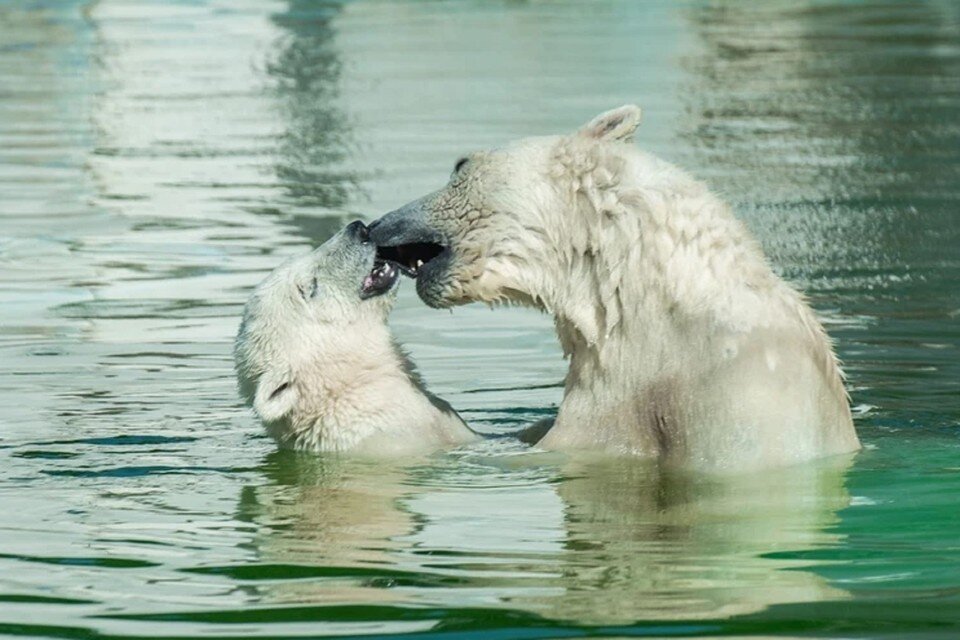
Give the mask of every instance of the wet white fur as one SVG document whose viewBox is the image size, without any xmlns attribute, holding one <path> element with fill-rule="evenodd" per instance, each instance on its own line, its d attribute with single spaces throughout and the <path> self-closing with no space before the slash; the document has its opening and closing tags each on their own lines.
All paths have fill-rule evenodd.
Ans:
<svg viewBox="0 0 960 640">
<path fill-rule="evenodd" d="M 363 271 L 369 271 L 373 249 L 359 269 L 350 268 L 349 261 L 360 256 L 349 254 L 330 257 L 330 249 L 343 240 L 342 234 L 310 254 L 287 261 L 270 274 L 254 291 L 246 306 L 234 351 L 240 392 L 281 447 L 317 451 L 353 452 L 381 456 L 420 453 L 468 442 L 478 438 L 447 404 L 427 392 L 407 359 L 394 342 L 385 321 L 396 292 L 365 301 L 359 299 L 359 289 Z"/>
<path fill-rule="evenodd" d="M 569 450 L 592 449 L 660 458 L 669 464 L 712 470 L 745 470 L 788 464 L 859 449 L 839 368 L 827 335 L 801 295 L 774 274 L 760 248 L 726 204 L 681 169 L 636 149 L 629 141 L 640 120 L 639 107 L 626 106 L 601 115 L 573 135 L 522 139 L 504 148 L 471 156 L 470 166 L 432 199 L 432 219 L 450 234 L 459 253 L 444 295 L 447 302 L 519 303 L 542 308 L 555 316 L 557 334 L 570 361 L 563 402 L 554 427 L 540 441 L 541 447 Z"/>
</svg>

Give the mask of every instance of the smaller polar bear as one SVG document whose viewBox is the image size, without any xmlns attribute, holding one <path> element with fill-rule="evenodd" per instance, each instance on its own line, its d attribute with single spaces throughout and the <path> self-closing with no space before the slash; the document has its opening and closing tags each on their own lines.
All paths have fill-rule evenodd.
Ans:
<svg viewBox="0 0 960 640">
<path fill-rule="evenodd" d="M 240 393 L 281 447 L 317 451 L 349 451 L 375 455 L 410 454 L 463 444 L 478 438 L 447 403 L 427 392 L 412 365 L 393 340 L 385 320 L 395 300 L 399 275 L 395 266 L 375 259 L 376 246 L 369 242 L 367 228 L 356 221 L 314 251 L 284 262 L 257 287 L 246 304 L 234 351 Z"/>
</svg>

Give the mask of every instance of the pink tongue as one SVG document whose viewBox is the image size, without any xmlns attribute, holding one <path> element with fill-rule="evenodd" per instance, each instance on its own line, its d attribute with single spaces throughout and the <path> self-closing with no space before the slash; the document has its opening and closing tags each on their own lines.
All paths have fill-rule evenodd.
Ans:
<svg viewBox="0 0 960 640">
<path fill-rule="evenodd" d="M 367 275 L 364 280 L 362 286 L 364 290 L 368 289 L 373 286 L 374 282 L 372 275 Z"/>
</svg>

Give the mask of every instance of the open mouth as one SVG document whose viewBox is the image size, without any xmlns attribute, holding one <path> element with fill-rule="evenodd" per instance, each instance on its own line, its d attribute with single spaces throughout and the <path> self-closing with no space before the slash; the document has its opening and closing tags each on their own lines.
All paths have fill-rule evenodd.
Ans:
<svg viewBox="0 0 960 640">
<path fill-rule="evenodd" d="M 399 270 L 395 264 L 379 259 L 375 259 L 372 270 L 365 277 L 361 286 L 360 298 L 364 300 L 382 295 L 390 291 L 397 282 L 399 278 Z"/>
<path fill-rule="evenodd" d="M 396 265 L 405 275 L 415 278 L 426 264 L 441 254 L 444 250 L 444 246 L 434 243 L 422 242 L 392 246 L 377 246 L 377 261 L 383 261 Z"/>
</svg>

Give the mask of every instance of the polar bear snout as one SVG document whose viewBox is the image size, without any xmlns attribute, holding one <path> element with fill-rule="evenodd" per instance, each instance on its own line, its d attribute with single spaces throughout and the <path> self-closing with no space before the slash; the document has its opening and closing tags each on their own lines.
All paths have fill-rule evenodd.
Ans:
<svg viewBox="0 0 960 640">
<path fill-rule="evenodd" d="M 361 221 L 357 220 L 346 226 L 345 233 L 349 236 L 356 239 L 361 242 L 366 244 L 370 239 L 369 228 Z"/>
<path fill-rule="evenodd" d="M 340 235 L 329 241 L 332 249 L 348 253 L 347 264 L 355 262 L 352 258 L 353 254 L 359 251 L 359 263 L 368 265 L 368 270 L 362 278 L 359 296 L 362 301 L 385 294 L 393 290 L 399 278 L 399 271 L 396 265 L 377 256 L 374 246 L 370 244 L 370 233 L 368 227 L 360 220 L 348 224 Z"/>
<path fill-rule="evenodd" d="M 394 266 L 406 275 L 415 279 L 418 293 L 427 304 L 436 307 L 446 306 L 445 301 L 449 281 L 453 255 L 450 243 L 445 234 L 430 222 L 429 209 L 425 198 L 411 203 L 384 216 L 369 226 L 370 238 L 377 246 L 377 260 Z"/>
</svg>

